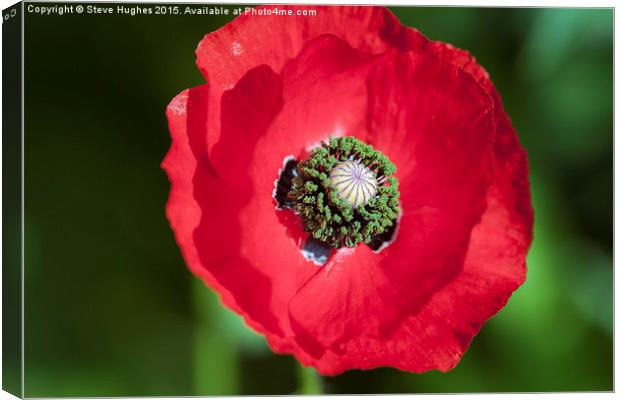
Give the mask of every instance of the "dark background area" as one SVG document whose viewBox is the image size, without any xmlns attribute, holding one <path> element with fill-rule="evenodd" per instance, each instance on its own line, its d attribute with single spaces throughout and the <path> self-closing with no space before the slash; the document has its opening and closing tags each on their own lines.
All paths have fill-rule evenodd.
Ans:
<svg viewBox="0 0 620 400">
<path fill-rule="evenodd" d="M 22 201 L 21 180 L 21 138 L 22 116 L 21 112 L 22 96 L 21 40 L 22 20 L 18 16 L 21 10 L 19 3 L 3 11 L 2 40 L 2 98 L 4 99 L 2 117 L 2 172 L 2 266 L 2 389 L 17 396 L 21 395 L 21 350 L 22 346 L 21 301 L 22 297 L 21 284 L 21 214 Z"/>
<path fill-rule="evenodd" d="M 25 13 L 25 396 L 140 396 L 163 395 L 284 394 L 313 391 L 308 372 L 299 368 L 293 357 L 272 355 L 262 338 L 246 328 L 237 316 L 220 306 L 214 294 L 192 277 L 184 264 L 164 214 L 169 184 L 160 164 L 170 144 L 164 110 L 169 101 L 182 90 L 205 82 L 195 66 L 194 50 L 201 38 L 229 21 L 233 16 L 153 16 L 85 15 L 41 16 Z M 528 278 L 502 311 L 485 325 L 458 366 L 451 373 L 430 372 L 419 376 L 385 368 L 368 372 L 354 371 L 323 380 L 323 390 L 330 393 L 363 393 L 612 390 L 612 236 L 613 193 L 612 58 L 613 11 L 609 9 L 409 8 L 391 8 L 404 24 L 416 27 L 427 36 L 469 50 L 490 73 L 529 155 L 536 236 L 528 258 Z"/>
</svg>

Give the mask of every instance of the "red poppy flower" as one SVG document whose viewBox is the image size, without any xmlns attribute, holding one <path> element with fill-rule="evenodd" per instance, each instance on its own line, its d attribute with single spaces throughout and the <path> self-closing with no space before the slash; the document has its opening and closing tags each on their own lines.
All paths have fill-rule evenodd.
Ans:
<svg viewBox="0 0 620 400">
<path fill-rule="evenodd" d="M 276 7 L 291 11 L 292 16 L 245 14 L 202 40 L 197 49 L 197 64 L 208 83 L 179 93 L 166 109 L 173 142 L 163 164 L 172 184 L 166 212 L 189 269 L 220 294 L 222 301 L 265 337 L 274 352 L 294 355 L 301 363 L 315 367 L 322 374 L 332 375 L 348 370 L 388 366 L 414 372 L 436 369 L 446 372 L 455 366 L 484 322 L 502 308 L 513 291 L 523 283 L 526 273 L 525 258 L 532 236 L 533 217 L 530 202 L 527 159 L 486 71 L 466 52 L 444 43 L 430 41 L 417 31 L 403 26 L 383 7 Z M 358 195 L 338 187 L 343 171 L 356 176 Z M 397 168 L 389 183 L 384 183 L 391 171 L 377 167 L 379 161 Z M 297 16 L 298 10 L 316 10 L 316 16 Z"/>
</svg>

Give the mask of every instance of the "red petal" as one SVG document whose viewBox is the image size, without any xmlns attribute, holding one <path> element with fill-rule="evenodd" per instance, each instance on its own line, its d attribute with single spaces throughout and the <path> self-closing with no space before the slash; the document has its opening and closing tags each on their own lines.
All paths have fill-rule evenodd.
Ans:
<svg viewBox="0 0 620 400">
<path fill-rule="evenodd" d="M 314 365 L 323 373 L 334 374 L 353 368 L 372 368 L 384 365 L 418 372 L 436 368 L 446 371 L 455 365 L 484 321 L 497 312 L 525 278 L 525 256 L 531 240 L 532 216 L 527 175 L 527 160 L 486 72 L 468 53 L 445 44 L 429 41 L 414 29 L 404 28 L 385 8 L 365 7 L 320 7 L 318 17 L 241 17 L 217 32 L 207 35 L 197 50 L 198 64 L 211 83 L 206 133 L 204 113 L 206 98 L 202 98 L 198 121 L 186 124 L 175 113 L 186 92 L 172 102 L 168 110 L 173 143 L 164 165 L 173 183 L 167 213 L 189 266 L 221 294 L 224 302 L 244 316 L 250 325 L 265 333 L 274 350 L 295 354 L 303 363 Z M 394 312 L 368 322 L 369 332 L 359 332 L 359 327 L 349 321 L 340 322 L 332 303 L 341 299 L 335 292 L 323 291 L 323 296 L 315 298 L 317 313 L 326 312 L 335 325 L 315 327 L 297 318 L 304 314 L 295 312 L 295 304 L 290 305 L 304 351 L 294 343 L 284 299 L 309 276 L 308 270 L 292 267 L 294 279 L 279 281 L 270 274 L 286 269 L 263 265 L 262 259 L 253 264 L 242 259 L 237 262 L 224 259 L 238 254 L 253 254 L 260 246 L 245 245 L 254 240 L 276 251 L 284 241 L 298 243 L 302 235 L 289 214 L 279 213 L 278 218 L 289 228 L 275 229 L 273 205 L 265 197 L 249 203 L 240 192 L 219 182 L 206 153 L 220 138 L 220 99 L 223 92 L 232 88 L 249 71 L 259 65 L 268 64 L 274 77 L 282 71 L 284 105 L 257 143 L 256 155 L 266 156 L 270 147 L 286 156 L 289 141 L 305 125 L 319 119 L 292 147 L 297 148 L 320 136 L 319 131 L 335 131 L 328 120 L 340 114 L 350 116 L 343 128 L 357 131 L 365 139 L 364 128 L 357 115 L 366 104 L 365 96 L 354 91 L 355 79 L 365 76 L 373 60 L 369 57 L 358 65 L 361 72 L 348 83 L 344 73 L 341 82 L 341 95 L 323 107 L 312 97 L 323 93 L 321 101 L 331 98 L 321 87 L 312 96 L 299 100 L 307 90 L 314 89 L 312 80 L 296 86 L 296 80 L 311 75 L 307 72 L 294 74 L 316 58 L 308 57 L 286 73 L 285 64 L 301 50 L 307 40 L 328 32 L 344 39 L 354 47 L 373 53 L 409 49 L 432 54 L 470 73 L 493 98 L 497 135 L 494 145 L 495 180 L 487 195 L 488 206 L 480 222 L 473 230 L 463 268 L 457 254 L 448 255 L 446 265 L 437 272 L 436 291 L 417 311 L 410 308 L 412 297 L 399 304 L 409 312 L 401 324 L 386 330 L 381 328 Z M 322 274 L 331 275 L 333 288 L 350 288 L 345 294 L 353 301 L 346 314 L 360 319 L 369 318 L 358 305 L 383 312 L 383 307 L 398 304 L 399 278 L 408 278 L 408 270 L 396 268 L 390 271 L 369 268 L 368 263 L 397 251 L 398 241 L 378 255 L 359 247 L 348 261 L 367 267 L 346 275 L 346 257 L 334 260 L 303 288 L 301 292 L 314 293 L 312 286 Z M 235 162 L 230 162 L 223 146 L 217 162 L 217 172 L 231 173 L 238 187 L 265 188 L 276 166 L 269 164 L 264 171 L 252 167 L 253 177 L 244 180 L 243 169 L 227 169 L 246 158 L 238 154 Z M 208 223 L 223 221 L 216 213 L 226 211 L 228 206 L 239 210 L 239 224 L 268 224 L 268 234 L 277 238 L 273 242 L 241 232 L 236 221 L 225 229 L 230 235 L 226 238 L 219 238 Z M 423 211 L 410 223 L 404 223 L 398 240 L 415 235 L 419 229 L 428 233 L 444 222 Z M 419 166 L 407 163 L 407 155 L 375 134 L 376 143 L 383 142 L 391 157 L 399 159 L 399 177 L 414 176 Z M 402 191 L 416 204 L 431 203 L 443 204 L 437 195 L 415 196 L 416 185 L 405 184 Z M 220 268 L 227 261 L 258 282 L 257 288 L 245 281 L 235 283 L 235 273 Z M 203 208 L 194 198 L 193 185 L 213 187 L 197 197 L 207 208 Z M 392 264 L 404 264 L 411 249 L 400 249 Z M 325 65 L 324 74 L 314 75 L 317 83 L 331 76 L 329 64 Z M 264 104 L 267 114 L 276 113 L 278 102 Z M 359 290 L 374 280 L 377 294 Z M 255 45 L 265 43 L 275 36 L 283 43 L 278 46 Z M 349 109 L 346 105 L 347 93 L 355 95 Z M 208 248 L 210 254 L 199 254 L 195 247 Z M 433 156 L 429 154 L 424 165 L 433 165 Z M 434 183 L 431 178 L 422 184 L 432 188 Z M 213 209 L 213 215 L 200 216 L 207 209 Z M 467 225 L 468 217 L 464 217 L 457 226 Z M 213 273 L 204 267 L 214 262 Z M 200 128 L 198 134 L 192 133 L 192 125 Z M 471 190 L 470 199 L 476 198 L 477 190 Z M 423 243 L 418 235 L 412 245 Z M 297 104 L 286 111 L 288 101 Z M 338 54 L 326 52 L 328 60 Z M 447 169 L 437 171 L 437 177 L 446 173 Z M 345 56 L 334 67 L 345 64 Z M 207 90 L 201 88 L 199 97 L 203 97 Z M 449 160 L 457 166 L 463 160 Z M 304 124 L 295 120 L 305 116 Z M 238 200 L 225 202 L 236 195 Z M 432 138 L 426 138 L 431 149 Z M 267 136 L 272 142 L 265 146 Z"/>
<path fill-rule="evenodd" d="M 328 351 L 320 358 L 310 363 L 323 374 L 334 375 L 353 368 L 365 369 L 389 366 L 413 372 L 422 372 L 432 369 L 447 371 L 455 366 L 485 321 L 496 313 L 503 307 L 513 291 L 525 281 L 525 257 L 532 238 L 532 218 L 529 189 L 527 185 L 527 164 L 523 150 L 506 130 L 497 133 L 503 136 L 495 142 L 495 164 L 496 178 L 487 196 L 488 207 L 479 223 L 472 232 L 468 251 L 462 271 L 448 284 L 434 295 L 419 313 L 410 315 L 389 338 L 380 338 L 369 335 L 359 335 L 349 342 L 343 352 Z"/>
<path fill-rule="evenodd" d="M 400 26 L 397 19 L 386 9 L 382 7 L 289 6 L 277 5 L 280 10 L 317 10 L 317 16 L 253 16 L 244 14 L 218 30 L 205 36 L 196 49 L 197 64 L 210 85 L 209 130 L 210 143 L 215 144 L 220 136 L 220 127 L 217 123 L 220 113 L 220 100 L 223 92 L 235 86 L 247 72 L 258 66 L 267 65 L 277 74 L 281 73 L 287 62 L 297 56 L 308 42 L 321 35 L 330 34 L 342 39 L 354 48 L 373 53 L 382 53 L 398 43 L 406 44 L 406 30 Z M 256 10 L 275 8 L 274 6 L 255 7 Z M 272 44 L 276 37 L 277 45 Z"/>
<path fill-rule="evenodd" d="M 372 53 L 381 53 L 406 42 L 405 31 L 396 18 L 384 7 L 318 6 L 288 6 L 278 5 L 277 9 L 299 11 L 316 10 L 316 16 L 255 16 L 244 14 L 218 30 L 205 36 L 196 49 L 198 66 L 208 80 L 219 90 L 224 90 L 235 85 L 246 72 L 258 65 L 269 65 L 275 72 L 280 72 L 288 60 L 298 55 L 307 42 L 322 34 L 330 34 L 342 39 L 353 47 Z M 255 10 L 272 9 L 277 6 L 255 7 Z"/>
<path fill-rule="evenodd" d="M 363 83 L 379 57 L 354 49 L 345 42 L 330 35 L 323 35 L 307 43 L 299 55 L 285 66 L 282 73 L 284 106 L 267 133 L 263 142 L 264 146 L 256 149 L 264 160 L 276 159 L 279 163 L 284 156 L 292 154 L 299 157 L 307 150 L 318 145 L 320 141 L 328 139 L 329 135 L 338 136 L 344 134 L 353 135 L 365 140 L 365 111 L 367 107 L 367 93 Z"/>
<path fill-rule="evenodd" d="M 496 195 L 498 191 L 497 186 L 502 186 L 504 200 L 509 202 L 506 209 L 516 221 L 522 231 L 520 237 L 524 244 L 522 251 L 527 252 L 532 237 L 533 217 L 533 211 L 531 205 L 527 156 L 524 150 L 520 145 L 517 134 L 511 124 L 510 120 L 505 112 L 500 96 L 490 79 L 488 72 L 466 51 L 454 47 L 449 44 L 438 42 L 430 42 L 427 47 L 430 52 L 455 65 L 472 75 L 494 100 L 494 119 L 496 127 L 496 139 L 494 144 L 495 170 L 495 181 L 494 188 L 489 195 L 489 204 L 493 201 L 492 197 Z"/>
<path fill-rule="evenodd" d="M 408 317 L 389 339 L 370 336 L 358 336 L 348 343 L 344 352 L 327 351 L 321 358 L 311 363 L 322 373 L 332 375 L 354 368 L 368 369 L 383 366 L 391 366 L 413 372 L 422 372 L 432 369 L 447 371 L 455 366 L 485 321 L 499 311 L 504 305 L 513 291 L 523 283 L 526 271 L 525 258 L 532 239 L 533 215 L 529 190 L 527 158 L 503 109 L 499 95 L 489 79 L 488 74 L 467 52 L 439 42 L 429 42 L 412 28 L 410 41 L 468 72 L 490 93 L 494 101 L 494 118 L 496 126 L 496 138 L 494 144 L 494 181 L 487 194 L 487 208 L 477 226 L 473 229 L 463 269 L 449 284 L 435 294 L 425 307 L 418 313 Z"/>
<path fill-rule="evenodd" d="M 339 354 L 358 336 L 379 338 L 389 336 L 401 319 L 418 312 L 435 292 L 453 279 L 461 269 L 471 230 L 478 221 L 485 206 L 485 198 L 491 175 L 491 146 L 494 134 L 491 99 L 472 78 L 455 67 L 432 57 L 408 53 L 387 58 L 369 77 L 370 98 L 369 117 L 371 141 L 376 148 L 387 153 L 398 166 L 410 166 L 409 173 L 401 177 L 401 198 L 403 213 L 396 242 L 377 255 L 363 245 L 347 256 L 342 252 L 300 290 L 291 303 L 291 315 L 300 338 L 300 345 L 313 354 L 319 355 L 323 346 Z"/>
<path fill-rule="evenodd" d="M 218 122 L 221 127 L 222 134 L 218 142 L 207 146 L 210 150 L 209 156 L 219 176 L 224 182 L 241 189 L 247 193 L 252 193 L 252 188 L 248 173 L 257 144 L 262 139 L 273 120 L 282 107 L 282 86 L 280 78 L 268 66 L 259 66 L 249 71 L 237 84 L 234 88 L 223 93 L 221 100 L 221 115 Z M 261 164 L 261 160 L 256 160 L 257 164 Z M 275 175 L 270 178 L 275 180 Z"/>
<path fill-rule="evenodd" d="M 292 336 L 288 319 L 288 304 L 295 292 L 318 268 L 302 256 L 300 250 L 307 236 L 302 230 L 299 219 L 289 211 L 276 211 L 272 194 L 279 170 L 285 157 L 292 154 L 298 156 L 307 147 L 324 139 L 338 127 L 348 130 L 355 126 L 363 126 L 366 98 L 364 88 L 360 86 L 376 58 L 348 46 L 342 41 L 330 36 L 321 36 L 307 44 L 302 52 L 283 69 L 281 81 L 268 67 L 259 67 L 248 72 L 236 86 L 225 93 L 222 103 L 222 136 L 211 152 L 215 170 L 227 182 L 231 180 L 252 199 L 232 211 L 227 211 L 227 217 L 236 216 L 239 224 L 234 224 L 237 254 L 239 258 L 221 266 L 206 265 L 219 281 L 231 291 L 239 303 L 243 298 L 245 311 L 278 336 Z M 209 232 L 212 223 L 199 226 L 194 235 L 203 237 L 197 241 L 208 256 L 212 246 L 207 244 L 214 232 Z M 203 203 L 203 212 L 219 213 L 215 204 Z M 270 321 L 257 317 L 261 312 L 252 308 L 268 309 Z M 206 188 L 205 195 L 213 189 Z"/>
<path fill-rule="evenodd" d="M 210 157 L 217 172 L 224 180 L 238 187 L 248 187 L 252 185 L 257 193 L 272 193 L 266 187 L 272 187 L 284 158 L 292 155 L 299 159 L 306 150 L 333 135 L 352 134 L 365 139 L 365 116 L 367 93 L 363 83 L 377 57 L 352 48 L 341 40 L 329 35 L 323 35 L 309 42 L 297 57 L 289 62 L 283 69 L 281 79 L 266 66 L 260 66 L 249 71 L 233 89 L 224 92 L 221 103 L 221 124 L 211 123 L 209 129 L 216 125 L 221 125 L 220 139 L 217 143 L 208 145 Z M 209 133 L 210 140 L 216 139 Z"/>
<path fill-rule="evenodd" d="M 186 92 L 174 99 L 169 108 L 170 127 L 174 140 L 171 152 L 176 154 L 177 141 L 187 141 L 186 136 L 195 138 L 195 146 L 185 148 L 184 157 L 191 161 L 178 176 L 169 172 L 173 186 L 168 213 L 175 231 L 182 231 L 184 240 L 179 240 L 180 246 L 194 256 L 186 259 L 195 273 L 208 278 L 207 282 L 223 293 L 223 297 L 257 329 L 265 332 L 276 350 L 291 351 L 295 343 L 285 338 L 293 335 L 288 322 L 288 303 L 301 284 L 316 272 L 316 265 L 302 257 L 300 249 L 307 235 L 301 231 L 300 220 L 289 211 L 276 211 L 272 193 L 283 159 L 292 153 L 298 156 L 308 146 L 326 138 L 338 128 L 347 130 L 363 126 L 366 99 L 364 87 L 360 86 L 376 58 L 352 48 L 342 41 L 330 36 L 323 36 L 309 43 L 297 58 L 291 61 L 284 70 L 282 80 L 265 66 L 250 70 L 234 88 L 224 93 L 221 106 L 222 136 L 215 146 L 204 142 L 212 140 L 205 112 L 209 97 L 206 89 L 200 91 L 200 100 L 189 104 L 185 115 Z M 171 172 L 187 161 L 169 157 L 163 165 Z M 175 186 L 179 181 L 186 185 L 183 199 L 178 201 Z M 191 219 L 192 223 L 187 228 L 178 224 L 180 218 Z M 311 101 L 317 97 L 326 99 L 321 102 Z M 209 159 L 206 148 L 212 148 Z M 187 118 L 187 133 L 183 124 Z M 190 202 L 193 211 L 187 213 Z"/>
<path fill-rule="evenodd" d="M 264 333 L 272 346 L 279 351 L 296 352 L 304 360 L 304 354 L 285 333 L 288 325 L 278 319 L 283 316 L 287 319 L 286 307 L 278 309 L 277 293 L 294 288 L 278 286 L 278 281 L 261 269 L 260 261 L 248 261 L 244 256 L 241 226 L 261 226 L 257 219 L 266 218 L 264 214 L 254 214 L 248 210 L 249 195 L 224 183 L 217 177 L 206 154 L 206 129 L 207 85 L 187 90 L 174 98 L 166 110 L 173 144 L 162 165 L 172 184 L 166 212 L 186 262 L 192 271 L 218 292 L 226 305 L 244 317 L 248 324 L 259 331 Z M 286 282 L 295 274 L 295 268 L 289 268 L 291 258 L 283 261 L 279 258 L 278 240 L 290 240 L 286 234 L 275 235 L 263 231 L 272 240 L 276 247 L 266 246 L 267 256 L 273 256 L 273 265 L 287 269 Z M 273 228 L 282 227 L 278 223 L 267 225 Z M 275 214 L 271 203 L 268 209 L 271 214 Z"/>
<path fill-rule="evenodd" d="M 187 109 L 188 103 L 194 104 L 196 108 L 205 107 L 208 88 L 204 85 L 199 87 L 185 90 L 175 97 L 169 104 L 166 112 L 172 141 L 171 146 L 162 164 L 168 175 L 171 185 L 166 211 L 169 220 L 188 265 L 196 273 L 202 272 L 197 251 L 193 243 L 192 234 L 199 221 L 201 214 L 199 205 L 194 198 L 194 187 L 192 179 L 197 167 L 197 153 L 206 154 L 205 146 L 196 135 L 190 136 L 189 132 L 198 132 L 197 125 L 202 124 L 195 119 L 190 122 L 187 117 Z"/>
</svg>

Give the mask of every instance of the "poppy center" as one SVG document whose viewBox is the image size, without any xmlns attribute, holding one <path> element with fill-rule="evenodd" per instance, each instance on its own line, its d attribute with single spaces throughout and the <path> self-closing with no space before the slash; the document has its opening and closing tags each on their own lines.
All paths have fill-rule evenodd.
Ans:
<svg viewBox="0 0 620 400">
<path fill-rule="evenodd" d="M 361 206 L 367 204 L 370 199 L 376 196 L 377 192 L 377 180 L 374 172 L 373 172 L 361 162 L 357 160 L 338 162 L 329 175 L 332 188 L 340 199 L 348 203 L 354 210 Z"/>
<path fill-rule="evenodd" d="M 331 248 L 354 247 L 363 242 L 376 250 L 391 240 L 400 213 L 398 183 L 393 175 L 396 169 L 393 163 L 384 155 L 369 145 L 353 137 L 338 137 L 322 143 L 312 150 L 308 158 L 300 161 L 290 159 L 286 162 L 277 182 L 274 197 L 280 207 L 292 209 L 301 219 L 305 231 L 311 234 L 312 242 L 305 245 Z"/>
</svg>

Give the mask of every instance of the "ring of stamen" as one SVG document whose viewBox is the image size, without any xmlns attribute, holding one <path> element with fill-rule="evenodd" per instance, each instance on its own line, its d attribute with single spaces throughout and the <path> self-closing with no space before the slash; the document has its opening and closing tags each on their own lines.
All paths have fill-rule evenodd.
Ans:
<svg viewBox="0 0 620 400">
<path fill-rule="evenodd" d="M 323 143 L 312 151 L 308 159 L 300 161 L 297 165 L 297 175 L 292 178 L 290 190 L 286 196 L 287 201 L 301 218 L 305 229 L 315 239 L 335 248 L 354 247 L 360 243 L 372 244 L 393 230 L 400 211 L 398 185 L 394 176 L 395 167 L 387 157 L 366 144 L 352 137 L 330 138 L 329 143 Z"/>
</svg>

